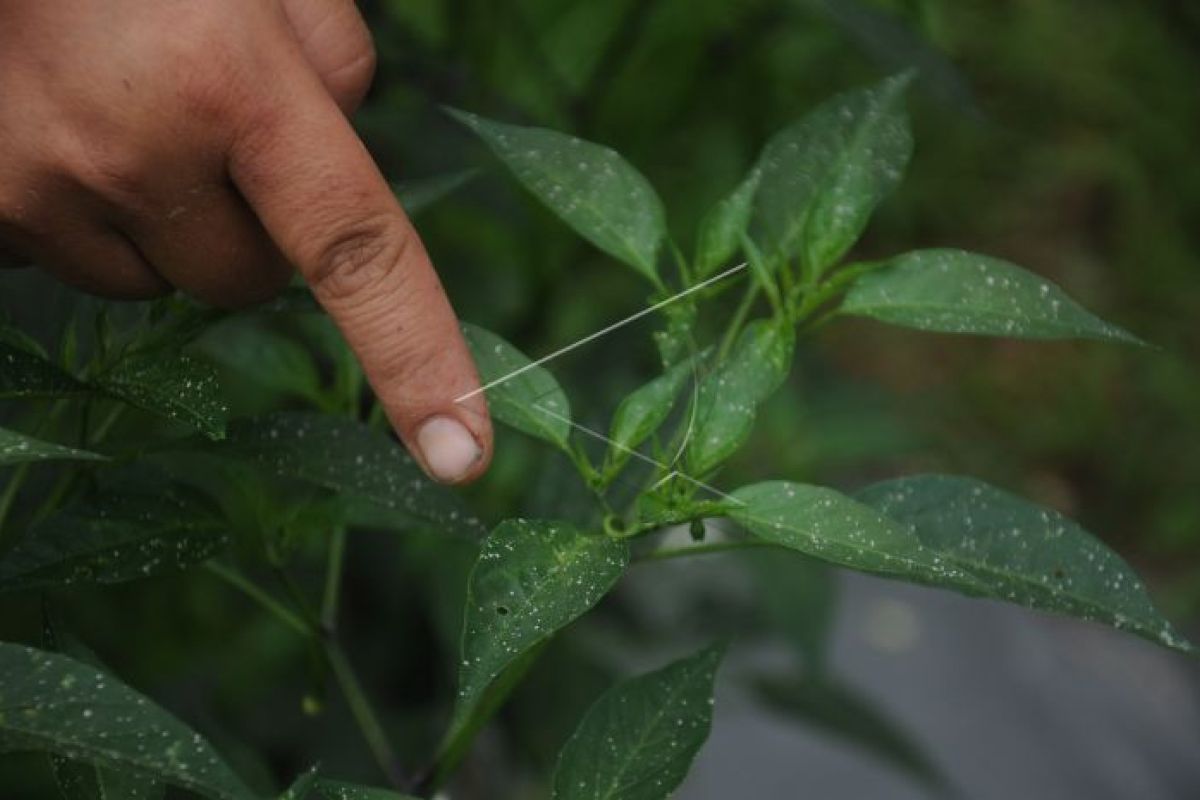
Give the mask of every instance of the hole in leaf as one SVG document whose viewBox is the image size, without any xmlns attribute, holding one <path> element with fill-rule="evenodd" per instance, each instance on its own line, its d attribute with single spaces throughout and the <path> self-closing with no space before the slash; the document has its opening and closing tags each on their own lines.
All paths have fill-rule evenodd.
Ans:
<svg viewBox="0 0 1200 800">
<path fill-rule="evenodd" d="M 496 614 L 503 616 L 509 614 L 509 607 L 502 605 L 496 606 Z"/>
</svg>

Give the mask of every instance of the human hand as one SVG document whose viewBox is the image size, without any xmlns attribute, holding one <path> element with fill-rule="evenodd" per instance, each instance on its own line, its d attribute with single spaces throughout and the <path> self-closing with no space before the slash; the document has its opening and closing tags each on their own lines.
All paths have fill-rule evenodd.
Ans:
<svg viewBox="0 0 1200 800">
<path fill-rule="evenodd" d="M 0 3 L 0 247 L 28 256 L 63 281 L 95 294 L 138 300 L 178 289 L 211 304 L 226 307 L 260 302 L 282 289 L 295 267 L 344 334 L 399 435 L 433 478 L 454 484 L 475 479 L 487 468 L 493 435 L 482 394 L 458 405 L 454 399 L 478 387 L 478 377 L 450 306 L 422 243 L 345 116 L 361 102 L 375 67 L 370 35 L 351 0 L 207 0 L 197 3 L 127 0 L 84 3 L 43 0 Z"/>
</svg>

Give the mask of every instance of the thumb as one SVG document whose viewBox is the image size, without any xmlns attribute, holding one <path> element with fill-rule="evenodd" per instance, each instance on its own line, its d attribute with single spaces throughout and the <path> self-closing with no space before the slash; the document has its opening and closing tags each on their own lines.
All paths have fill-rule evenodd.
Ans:
<svg viewBox="0 0 1200 800">
<path fill-rule="evenodd" d="M 480 394 L 459 404 L 456 399 L 480 386 L 478 376 L 454 314 L 423 245 L 366 150 L 315 74 L 300 65 L 286 84 L 287 97 L 259 109 L 232 146 L 229 158 L 230 175 L 282 252 L 305 277 L 317 299 L 340 327 L 397 432 L 431 477 L 450 484 L 473 480 L 486 469 L 492 451 L 492 432 L 485 402 Z"/>
</svg>

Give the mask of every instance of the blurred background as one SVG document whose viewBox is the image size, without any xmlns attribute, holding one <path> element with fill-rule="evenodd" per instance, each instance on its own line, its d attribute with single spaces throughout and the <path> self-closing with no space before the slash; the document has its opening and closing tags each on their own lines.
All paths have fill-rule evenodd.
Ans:
<svg viewBox="0 0 1200 800">
<path fill-rule="evenodd" d="M 864 322 L 838 322 L 802 345 L 790 384 L 763 410 L 753 443 L 720 478 L 723 486 L 771 476 L 849 488 L 915 470 L 969 473 L 1068 513 L 1122 554 L 1148 582 L 1162 609 L 1194 638 L 1200 630 L 1200 72 L 1200 4 L 1187 0 L 450 0 L 377 0 L 365 3 L 381 58 L 376 84 L 356 123 L 388 175 L 401 182 L 479 169 L 415 220 L 462 317 L 500 332 L 529 354 L 545 353 L 644 306 L 647 293 L 634 275 L 598 254 L 525 194 L 439 107 L 445 103 L 503 120 L 559 128 L 616 148 L 646 174 L 665 200 L 676 241 L 691 243 L 698 218 L 741 179 L 769 134 L 830 95 L 913 65 L 922 71 L 911 105 L 917 148 L 906 183 L 883 206 L 854 255 L 872 257 L 932 246 L 962 247 L 1003 257 L 1053 279 L 1089 308 L 1158 346 L 1149 352 L 1085 343 L 1026 343 L 921 334 Z M 825 571 L 796 558 L 766 562 L 733 555 L 632 575 L 596 615 L 558 639 L 480 744 L 453 797 L 538 797 L 561 743 L 592 698 L 619 674 L 652 666 L 721 631 L 753 640 L 726 667 L 713 736 L 680 798 L 1190 798 L 1200 796 L 1200 705 L 1194 664 L 1112 631 L 926 590 Z M 204 730 L 252 779 L 267 787 L 316 760 L 346 778 L 373 779 L 372 767 L 340 704 L 314 688 L 304 649 L 271 621 L 246 614 L 243 602 L 202 576 L 79 593 L 67 614 L 117 672 Z M 427 536 L 366 535 L 353 540 L 345 614 L 347 645 L 414 766 L 433 745 L 451 697 L 455 639 L 471 546 Z M 578 490 L 543 446 L 503 434 L 492 476 L 471 495 L 489 522 L 511 513 L 570 515 Z M 585 423 L 603 428 L 615 401 L 656 369 L 648 329 L 632 330 L 554 368 Z M 52 306 L 38 277 L 5 278 L 3 304 L 11 316 L 54 330 Z M 40 797 L 46 782 L 40 761 L 0 762 L 0 796 Z M 273 402 L 234 373 L 226 377 L 235 410 L 256 410 Z M 6 639 L 30 634 L 17 606 L 0 625 Z"/>
</svg>

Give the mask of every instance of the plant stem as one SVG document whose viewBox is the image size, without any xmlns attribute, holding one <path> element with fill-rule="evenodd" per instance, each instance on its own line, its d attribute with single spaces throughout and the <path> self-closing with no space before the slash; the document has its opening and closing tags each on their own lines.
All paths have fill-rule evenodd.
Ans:
<svg viewBox="0 0 1200 800">
<path fill-rule="evenodd" d="M 353 716 L 376 762 L 392 786 L 400 788 L 404 780 L 397 769 L 398 762 L 385 732 L 362 688 L 355 672 L 339 643 L 333 637 L 321 636 L 322 649 Z"/>
<path fill-rule="evenodd" d="M 739 550 L 754 549 L 766 547 L 777 547 L 774 543 L 757 540 L 737 540 L 689 547 L 658 550 L 638 558 L 634 563 L 668 560 L 679 558 L 712 554 Z"/>
<path fill-rule="evenodd" d="M 732 318 L 721 343 L 716 358 L 716 364 L 722 363 L 731 349 L 757 297 L 760 287 L 757 281 L 751 281 L 747 286 L 746 290 Z"/>
<path fill-rule="evenodd" d="M 4 525 L 20 487 L 23 483 L 29 471 L 30 463 L 25 463 L 18 466 L 14 471 L 0 498 L 0 554 L 4 551 L 8 542 Z"/>
<path fill-rule="evenodd" d="M 257 603 L 265 610 L 289 627 L 306 637 L 314 636 L 314 631 L 306 622 L 259 586 L 236 571 L 215 561 L 207 561 L 204 566 L 207 570 L 244 594 Z"/>
<path fill-rule="evenodd" d="M 336 630 L 338 610 L 342 581 L 347 535 L 346 526 L 338 526 L 333 530 L 330 541 L 326 575 L 320 615 L 320 623 L 323 631 L 330 635 Z"/>
</svg>

